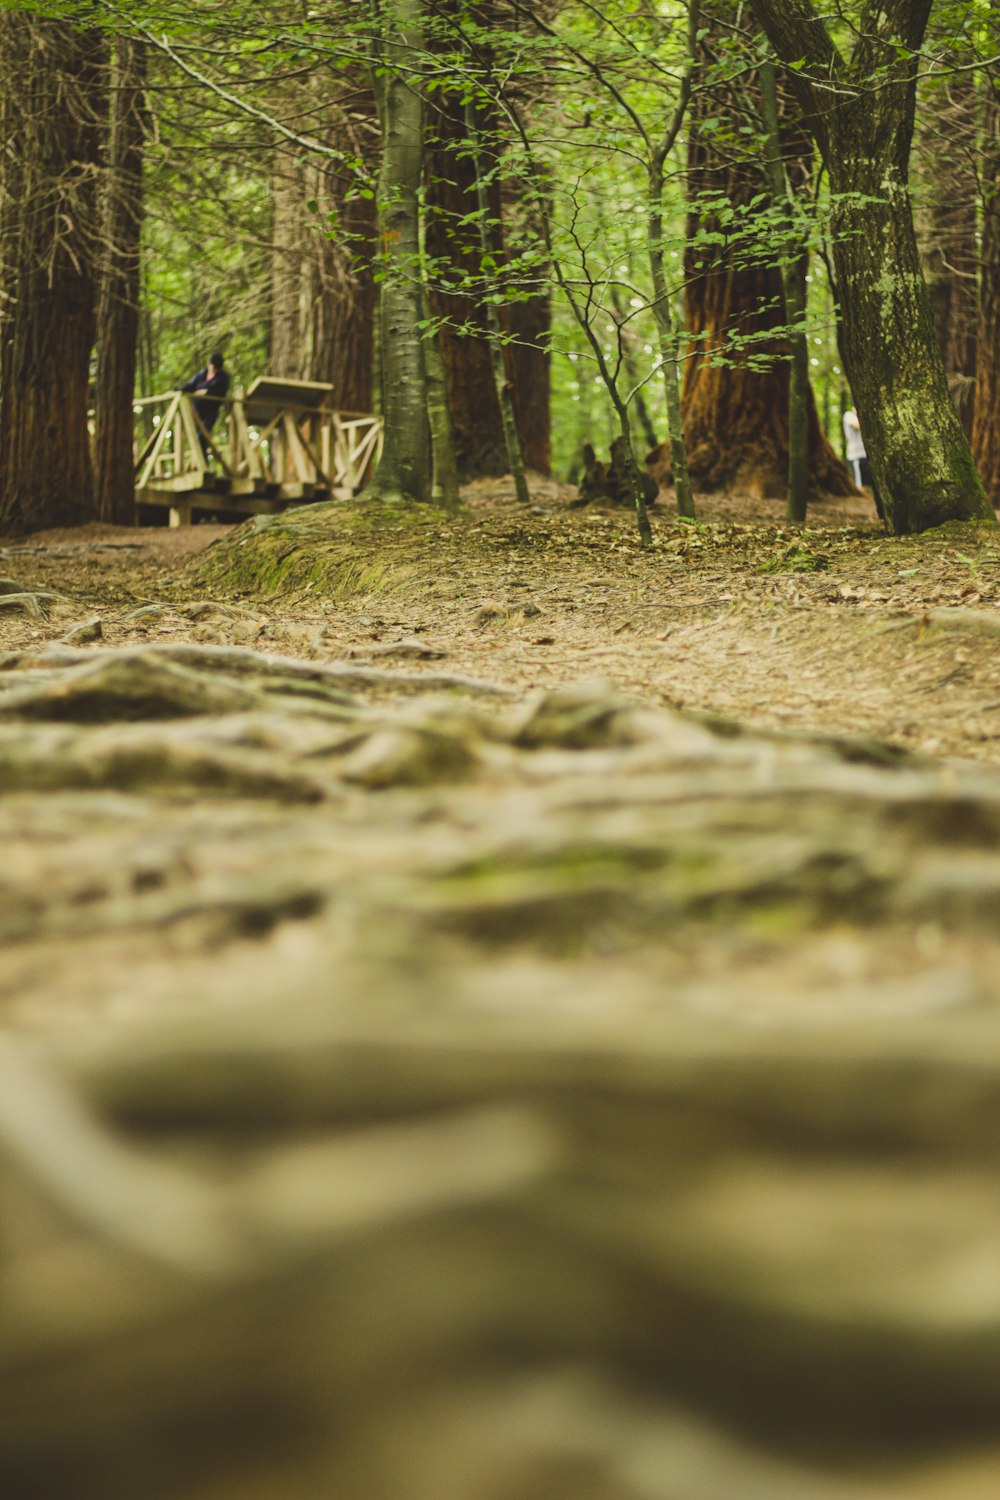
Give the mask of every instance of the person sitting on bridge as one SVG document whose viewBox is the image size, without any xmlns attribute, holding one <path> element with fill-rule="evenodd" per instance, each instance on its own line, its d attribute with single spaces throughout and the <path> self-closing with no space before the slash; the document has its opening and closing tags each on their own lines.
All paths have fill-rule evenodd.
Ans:
<svg viewBox="0 0 1000 1500">
<path fill-rule="evenodd" d="M 199 431 L 199 440 L 206 459 L 209 452 L 209 440 L 207 434 L 213 426 L 221 408 L 221 401 L 229 391 L 230 376 L 224 365 L 224 356 L 219 352 L 214 352 L 210 356 L 207 366 L 201 369 L 179 389 L 184 393 L 194 393 L 214 399 L 194 400 L 194 410 L 204 432 Z"/>
</svg>

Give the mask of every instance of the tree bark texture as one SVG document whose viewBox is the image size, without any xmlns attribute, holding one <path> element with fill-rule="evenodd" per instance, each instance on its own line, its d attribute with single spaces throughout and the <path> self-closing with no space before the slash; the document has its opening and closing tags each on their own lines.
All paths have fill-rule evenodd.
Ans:
<svg viewBox="0 0 1000 1500">
<path fill-rule="evenodd" d="M 975 72 L 967 71 L 944 76 L 936 75 L 925 83 L 915 161 L 921 189 L 921 205 L 916 220 L 923 273 L 928 287 L 936 331 L 950 391 L 967 437 L 971 437 L 975 399 L 979 249 L 977 239 L 977 214 L 979 195 L 977 160 L 979 105 Z M 960 61 L 970 61 L 964 52 L 958 55 Z"/>
<path fill-rule="evenodd" d="M 423 310 L 418 196 L 421 184 L 423 149 L 423 107 L 420 87 L 410 82 L 408 68 L 414 50 L 419 48 L 424 10 L 422 0 L 390 0 L 375 7 L 384 53 L 373 69 L 373 83 L 382 131 L 382 162 L 377 195 L 381 280 L 380 329 L 384 444 L 374 486 L 385 497 L 426 501 L 431 495 L 431 456 L 421 329 Z"/>
<path fill-rule="evenodd" d="M 481 240 L 476 225 L 460 222 L 479 208 L 475 158 L 464 149 L 466 138 L 463 101 L 442 89 L 431 96 L 429 126 L 426 249 L 432 269 L 431 307 L 436 318 L 444 319 L 440 333 L 459 470 L 462 480 L 507 473 L 507 452 L 491 357 L 488 311 L 476 289 L 483 287 Z M 547 347 L 551 318 L 548 291 L 498 308 L 501 331 L 514 337 L 503 349 L 504 366 L 525 466 L 547 475 L 551 469 L 550 360 Z M 518 232 L 538 243 L 543 237 L 511 182 L 501 188 L 495 180 L 488 185 L 489 211 L 497 226 L 493 230 L 497 265 L 503 264 L 505 227 L 515 224 Z"/>
<path fill-rule="evenodd" d="M 13 535 L 48 527 L 82 524 L 96 515 L 88 425 L 89 365 L 95 334 L 96 193 L 104 100 L 103 40 L 99 34 L 17 12 L 0 13 L 0 134 L 3 144 L 0 190 L 0 534 Z"/>
<path fill-rule="evenodd" d="M 342 411 L 366 413 L 373 410 L 374 338 L 376 296 L 373 269 L 376 246 L 376 210 L 373 198 L 359 195 L 359 173 L 333 156 L 318 156 L 307 162 L 300 161 L 296 151 L 282 145 L 276 149 L 272 174 L 273 217 L 269 369 L 275 374 L 332 384 L 336 406 Z M 319 109 L 325 123 L 320 134 L 327 145 L 361 162 L 372 162 L 377 125 L 375 102 L 368 87 L 356 80 L 334 98 L 323 97 L 324 77 L 319 71 L 310 78 L 299 99 L 304 117 L 312 119 Z"/>
<path fill-rule="evenodd" d="M 467 137 L 463 102 L 457 95 L 441 89 L 432 95 L 428 108 L 427 214 L 425 240 L 431 278 L 431 306 L 435 317 L 443 320 L 440 332 L 459 475 L 463 481 L 506 474 L 508 465 L 501 412 L 494 379 L 486 317 L 475 289 L 481 285 L 481 245 L 477 222 L 461 222 L 479 211 L 475 155 L 464 150 Z M 500 191 L 495 181 L 489 185 L 489 213 L 495 220 L 501 217 Z"/>
<path fill-rule="evenodd" d="M 489 340 L 488 344 L 494 385 L 501 413 L 507 468 L 513 477 L 517 501 L 527 506 L 529 498 L 524 461 L 517 429 L 511 390 L 510 374 L 503 357 L 502 332 L 498 306 L 489 296 L 491 274 L 487 268 L 498 264 L 495 236 L 498 225 L 491 212 L 489 185 L 486 179 L 486 164 L 481 154 L 482 122 L 473 102 L 469 101 L 465 107 L 466 126 L 470 142 L 474 142 L 472 159 L 476 176 L 476 189 L 479 214 L 478 227 L 481 253 L 482 283 L 487 292 L 484 300 Z"/>
<path fill-rule="evenodd" d="M 1000 79 L 991 80 L 986 109 L 985 151 L 982 171 L 984 184 L 977 373 L 973 428 L 973 452 L 988 497 L 995 507 L 1000 507 Z"/>
<path fill-rule="evenodd" d="M 811 0 L 751 0 L 753 11 L 782 61 L 797 64 L 787 75 L 826 161 L 833 198 L 831 229 L 848 373 L 866 442 L 871 470 L 890 532 L 916 532 L 952 520 L 994 520 L 948 388 L 915 238 L 908 180 L 919 56 L 932 0 L 865 0 L 850 65 L 841 57 Z"/>
<path fill-rule="evenodd" d="M 454 512 L 461 502 L 450 412 L 448 404 L 445 370 L 438 334 L 433 334 L 423 340 L 427 400 L 432 452 L 432 498 L 435 504 Z M 425 286 L 424 320 L 430 322 L 430 308 Z"/>
<path fill-rule="evenodd" d="M 317 170 L 316 195 L 321 218 L 314 232 L 319 251 L 310 260 L 312 276 L 308 338 L 308 378 L 333 384 L 335 405 L 342 411 L 364 413 L 373 411 L 374 340 L 376 291 L 372 267 L 376 238 L 375 206 L 373 200 L 351 195 L 353 179 L 346 171 L 332 167 Z M 324 204 L 332 217 L 332 224 L 323 224 Z"/>
<path fill-rule="evenodd" d="M 790 223 L 788 242 L 779 253 L 785 320 L 790 330 L 788 337 L 791 353 L 789 368 L 788 453 L 786 516 L 791 523 L 802 523 L 806 520 L 809 484 L 809 434 L 808 411 L 811 396 L 807 337 L 804 328 L 806 313 L 804 286 L 794 228 Z M 759 70 L 760 93 L 766 140 L 767 173 L 772 202 L 778 213 L 793 209 L 793 199 L 782 154 L 777 78 L 773 61 L 769 58 L 761 63 Z"/>
<path fill-rule="evenodd" d="M 551 474 L 552 453 L 551 447 L 550 358 L 548 347 L 551 325 L 551 304 L 548 291 L 544 290 L 526 300 L 513 302 L 500 310 L 501 324 L 513 337 L 513 342 L 504 346 L 503 354 L 512 396 L 516 426 L 525 464 L 528 469 L 544 475 Z"/>
<path fill-rule="evenodd" d="M 268 373 L 293 379 L 304 379 L 306 354 L 304 294 L 304 275 L 306 220 L 305 202 L 306 194 L 305 171 L 296 152 L 284 144 L 276 147 L 272 161 L 271 182 L 272 233 L 270 287 L 270 330 L 268 354 Z"/>
<path fill-rule="evenodd" d="M 133 402 L 134 398 L 140 311 L 140 244 L 143 214 L 143 152 L 147 126 L 145 89 L 146 73 L 145 43 L 123 36 L 116 38 L 111 82 L 110 127 L 103 209 L 103 260 L 98 326 L 98 349 L 94 455 L 97 510 L 101 521 L 130 526 L 135 520 Z"/>
<path fill-rule="evenodd" d="M 689 470 L 696 489 L 744 491 L 759 497 L 785 498 L 787 486 L 789 438 L 789 345 L 777 331 L 786 323 L 780 268 L 727 245 L 700 244 L 695 237 L 700 229 L 709 235 L 721 234 L 723 226 L 715 211 L 698 208 L 699 197 L 721 198 L 739 212 L 768 187 L 759 161 L 720 155 L 699 122 L 732 111 L 734 130 L 742 121 L 732 102 L 718 91 L 696 95 L 691 108 L 689 138 L 689 190 L 693 199 L 685 261 L 685 316 L 690 345 L 683 380 L 682 411 Z M 822 431 L 810 385 L 807 403 L 810 491 L 840 496 L 855 493 L 850 477 Z M 753 369 L 752 359 L 763 355 L 773 360 L 766 369 Z M 670 459 L 666 452 L 651 464 L 654 474 Z M 720 35 L 714 27 L 709 33 L 709 44 Z M 739 340 L 754 340 L 741 348 Z"/>
</svg>

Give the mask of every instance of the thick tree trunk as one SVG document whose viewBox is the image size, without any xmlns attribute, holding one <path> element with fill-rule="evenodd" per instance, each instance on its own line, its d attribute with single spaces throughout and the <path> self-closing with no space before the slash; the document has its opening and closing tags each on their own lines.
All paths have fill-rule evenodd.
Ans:
<svg viewBox="0 0 1000 1500">
<path fill-rule="evenodd" d="M 94 456 L 97 509 L 101 520 L 126 526 L 134 523 L 134 397 L 140 309 L 140 244 L 143 214 L 143 158 L 146 129 L 145 88 L 146 66 L 145 43 L 123 36 L 115 40 L 110 117 L 110 132 L 103 217 L 104 261 L 98 324 L 98 350 Z"/>
<path fill-rule="evenodd" d="M 832 195 L 832 231 L 848 372 L 867 445 L 870 465 L 889 529 L 896 533 L 918 531 L 952 520 L 995 520 L 950 396 L 918 255 L 908 188 L 908 172 L 919 56 L 932 0 L 885 0 L 867 5 L 850 64 L 845 63 L 810 0 L 797 0 L 794 10 L 780 0 L 750 0 L 755 14 L 782 61 L 791 65 L 787 84 L 796 92 L 827 163 Z"/>
<path fill-rule="evenodd" d="M 977 228 L 978 189 L 976 156 L 979 108 L 975 72 L 965 71 L 946 76 L 933 76 L 925 86 L 916 161 L 921 184 L 922 205 L 916 221 L 923 273 L 927 283 L 938 341 L 952 397 L 967 436 L 971 436 L 975 393 L 978 301 L 977 292 L 978 259 Z M 965 51 L 958 54 L 959 61 L 970 61 Z"/>
<path fill-rule="evenodd" d="M 498 225 L 491 211 L 489 187 L 486 178 L 487 165 L 482 153 L 482 128 L 474 105 L 470 100 L 465 107 L 466 128 L 470 142 L 474 143 L 471 155 L 476 178 L 476 188 L 479 217 L 478 225 L 481 255 L 480 281 L 483 286 L 492 374 L 501 415 L 508 470 L 513 477 L 517 501 L 525 505 L 530 503 L 524 461 L 516 424 L 509 372 L 504 360 L 500 319 L 498 305 L 490 299 L 495 287 L 491 285 L 491 274 L 486 267 L 498 265 L 498 255 L 495 237 Z"/>
<path fill-rule="evenodd" d="M 871 162 L 875 145 L 865 124 L 853 131 L 846 123 L 838 132 L 840 146 L 830 157 L 830 182 L 835 201 L 832 217 L 833 251 L 842 306 L 845 358 L 863 430 L 874 484 L 881 497 L 889 529 L 896 534 L 923 530 L 950 520 L 988 519 L 990 512 L 947 383 L 926 288 L 921 273 L 906 179 L 908 143 L 901 140 L 894 159 Z"/>
<path fill-rule="evenodd" d="M 442 89 L 433 94 L 429 105 L 426 252 L 433 271 L 430 297 L 433 316 L 443 320 L 440 331 L 459 476 L 463 481 L 506 474 L 508 466 L 502 419 L 495 383 L 485 315 L 477 296 L 458 284 L 466 279 L 471 287 L 481 283 L 481 243 L 476 221 L 462 223 L 479 210 L 474 156 L 463 149 L 467 136 L 462 99 Z M 493 218 L 500 217 L 500 196 L 495 183 L 489 189 L 489 209 Z"/>
<path fill-rule="evenodd" d="M 384 446 L 373 486 L 386 498 L 425 501 L 431 496 L 431 457 L 424 364 L 420 325 L 423 314 L 418 198 L 422 176 L 423 108 L 420 90 L 410 82 L 409 71 L 414 49 L 419 47 L 424 13 L 423 0 L 388 0 L 375 8 L 382 38 L 382 58 L 375 63 L 372 80 L 380 117 L 382 137 L 382 164 L 377 195 L 381 265 L 380 330 Z"/>
<path fill-rule="evenodd" d="M 103 42 L 99 34 L 17 12 L 0 13 L 0 132 L 3 142 L 0 194 L 0 534 L 10 535 L 48 527 L 80 524 L 95 517 L 88 425 L 89 367 L 95 332 L 95 288 L 96 188 L 103 108 Z"/>
<path fill-rule="evenodd" d="M 313 260 L 314 287 L 311 295 L 308 340 L 307 378 L 333 384 L 335 405 L 342 411 L 366 413 L 373 410 L 374 338 L 376 293 L 372 268 L 376 239 L 375 204 L 370 198 L 351 197 L 348 190 L 354 181 L 335 169 L 320 172 L 316 195 L 321 208 L 325 202 L 333 211 L 336 227 L 332 230 L 320 224 L 317 232 L 318 252 Z"/>
<path fill-rule="evenodd" d="M 978 350 L 976 392 L 973 426 L 973 452 L 987 495 L 995 507 L 1000 507 L 1000 81 L 992 81 L 986 109 L 986 147 L 983 163 L 983 229 L 982 234 Z"/>
<path fill-rule="evenodd" d="M 376 291 L 373 270 L 377 241 L 375 204 L 371 196 L 361 196 L 358 173 L 334 158 L 319 159 L 307 169 L 307 208 L 312 207 L 306 233 L 308 280 L 306 291 L 306 378 L 333 384 L 335 405 L 344 412 L 371 412 L 373 408 L 374 349 Z M 378 131 L 376 104 L 369 86 L 359 75 L 324 109 L 329 122 L 324 132 L 325 143 L 374 169 Z M 314 90 L 322 104 L 326 77 L 321 71 L 314 80 Z"/>
<path fill-rule="evenodd" d="M 460 477 L 465 480 L 508 473 L 507 448 L 491 353 L 490 310 L 472 290 L 458 286 L 462 278 L 482 287 L 482 249 L 477 224 L 461 222 L 479 209 L 475 161 L 467 151 L 463 101 L 447 91 L 435 91 L 430 100 L 426 238 L 427 255 L 433 267 L 431 304 L 435 317 L 444 319 L 440 332 Z M 523 300 L 514 301 L 497 310 L 502 331 L 514 337 L 503 349 L 504 370 L 514 409 L 515 427 L 526 467 L 547 474 L 551 470 L 550 360 L 547 348 L 552 316 L 547 291 Z M 543 235 L 510 183 L 502 194 L 495 181 L 487 189 L 489 213 L 497 226 L 493 232 L 497 265 L 502 265 L 505 250 L 500 224 L 516 218 L 519 231 L 538 244 Z"/>
<path fill-rule="evenodd" d="M 696 489 L 743 491 L 761 497 L 785 498 L 787 489 L 789 438 L 789 346 L 777 331 L 785 325 L 782 278 L 778 267 L 750 254 L 746 242 L 734 249 L 730 241 L 718 246 L 699 237 L 726 233 L 714 209 L 699 209 L 698 198 L 725 201 L 739 213 L 768 188 L 765 175 L 758 163 L 719 153 L 699 122 L 733 111 L 733 131 L 743 122 L 732 102 L 717 94 L 702 93 L 692 104 L 689 140 L 689 191 L 694 202 L 685 257 L 686 286 L 685 311 L 690 351 L 684 374 L 682 409 L 689 470 Z M 809 453 L 809 489 L 816 494 L 847 495 L 855 492 L 848 473 L 822 432 L 810 386 L 806 413 Z M 771 361 L 764 369 L 753 367 L 761 357 Z"/>
</svg>

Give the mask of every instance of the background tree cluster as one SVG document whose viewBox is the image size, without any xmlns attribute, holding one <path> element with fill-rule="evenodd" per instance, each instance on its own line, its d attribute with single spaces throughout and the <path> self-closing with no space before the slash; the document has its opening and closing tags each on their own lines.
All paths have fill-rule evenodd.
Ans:
<svg viewBox="0 0 1000 1500">
<path fill-rule="evenodd" d="M 968 448 L 992 503 L 1000 502 L 1000 101 L 1000 30 L 990 0 L 835 0 L 820 13 L 806 0 L 381 0 L 167 6 L 55 0 L 0 11 L 0 531 L 131 516 L 132 399 L 177 386 L 214 346 L 223 348 L 238 381 L 265 372 L 331 383 L 340 409 L 385 413 L 388 453 L 378 481 L 383 491 L 453 502 L 457 481 L 527 468 L 577 478 L 584 446 L 618 450 L 621 495 L 643 510 L 642 456 L 690 513 L 690 489 L 725 488 L 776 496 L 850 492 L 840 441 L 844 404 L 857 401 L 891 530 L 991 515 Z"/>
</svg>

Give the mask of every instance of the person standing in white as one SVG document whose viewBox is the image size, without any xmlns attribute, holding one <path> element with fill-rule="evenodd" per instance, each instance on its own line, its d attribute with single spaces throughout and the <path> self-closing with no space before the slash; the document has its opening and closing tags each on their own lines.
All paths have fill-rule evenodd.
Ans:
<svg viewBox="0 0 1000 1500">
<path fill-rule="evenodd" d="M 855 482 L 858 488 L 872 488 L 868 460 L 857 411 L 853 407 L 844 413 L 843 423 L 846 441 L 847 459 L 852 469 Z"/>
</svg>

